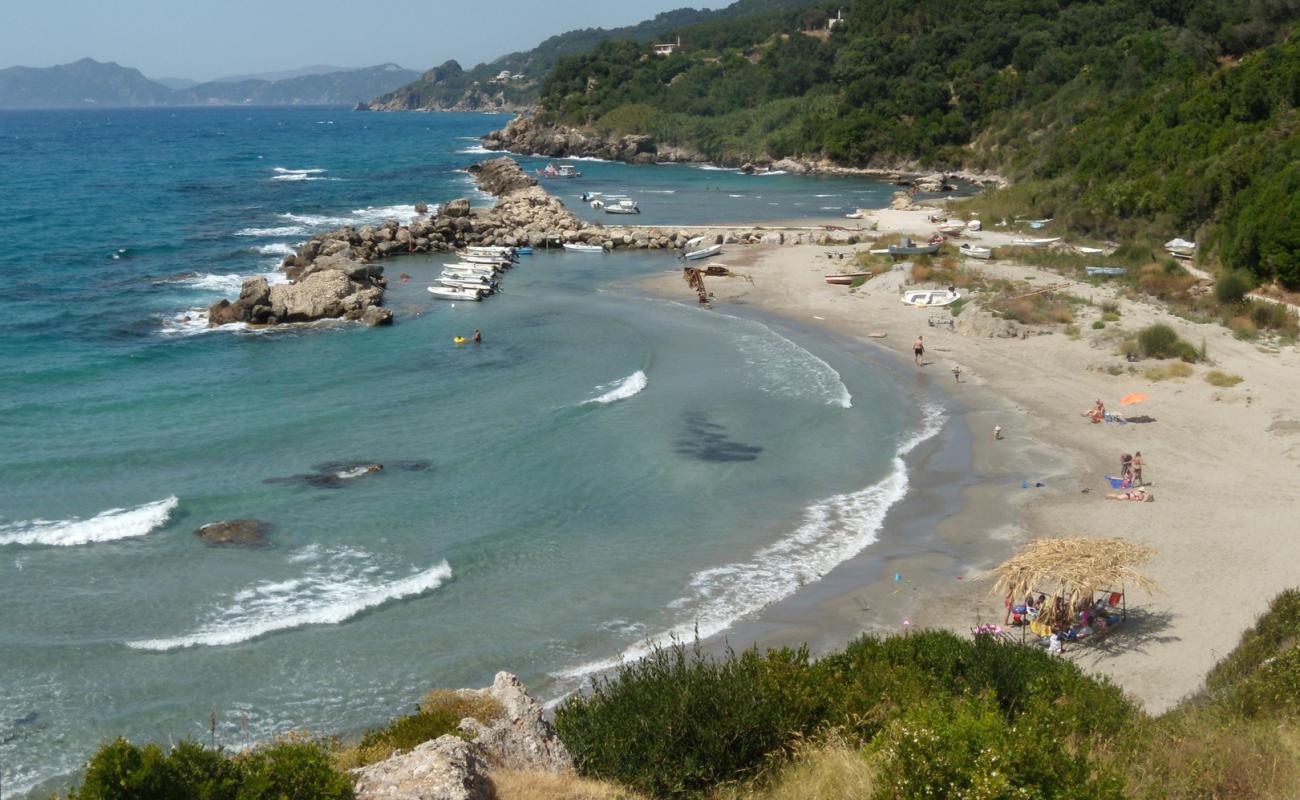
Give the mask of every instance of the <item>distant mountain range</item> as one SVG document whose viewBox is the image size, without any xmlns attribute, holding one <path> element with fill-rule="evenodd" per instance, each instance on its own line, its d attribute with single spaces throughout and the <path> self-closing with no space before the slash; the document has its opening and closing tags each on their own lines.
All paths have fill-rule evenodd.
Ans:
<svg viewBox="0 0 1300 800">
<path fill-rule="evenodd" d="M 391 63 L 351 70 L 320 66 L 280 73 L 267 73 L 261 76 L 237 76 L 199 84 L 183 79 L 150 80 L 136 69 L 86 58 L 73 63 L 45 68 L 11 67 L 0 71 L 0 109 L 222 105 L 351 105 L 393 90 L 417 78 L 420 74 Z"/>
</svg>

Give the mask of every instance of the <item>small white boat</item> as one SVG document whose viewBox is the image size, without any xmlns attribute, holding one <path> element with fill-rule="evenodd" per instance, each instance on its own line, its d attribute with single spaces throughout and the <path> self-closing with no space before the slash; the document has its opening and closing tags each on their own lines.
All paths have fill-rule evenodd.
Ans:
<svg viewBox="0 0 1300 800">
<path fill-rule="evenodd" d="M 910 290 L 905 292 L 900 301 L 905 304 L 917 307 L 936 307 L 950 305 L 960 297 L 959 293 L 945 289 L 924 289 L 922 290 Z"/>
<path fill-rule="evenodd" d="M 953 236 L 959 236 L 966 231 L 966 225 L 960 221 L 955 221 L 942 224 L 938 226 L 938 231 L 946 235 Z"/>
<path fill-rule="evenodd" d="M 590 207 L 596 210 L 599 210 L 605 208 L 605 202 L 599 199 L 594 199 L 590 201 Z"/>
<path fill-rule="evenodd" d="M 435 297 L 439 299 L 450 300 L 455 300 L 478 301 L 482 299 L 483 294 L 482 290 L 461 288 L 439 285 L 427 287 L 427 291 Z"/>
<path fill-rule="evenodd" d="M 1100 255 L 1105 254 L 1105 249 L 1101 248 L 1084 246 L 1076 246 L 1072 247 L 1076 253 L 1083 255 Z"/>
<path fill-rule="evenodd" d="M 982 222 L 978 218 L 969 220 L 966 224 L 967 230 L 973 232 L 982 230 Z"/>
<path fill-rule="evenodd" d="M 499 255 L 467 253 L 458 254 L 462 262 L 476 264 L 495 265 L 503 268 L 507 268 L 513 264 L 513 259 Z"/>
<path fill-rule="evenodd" d="M 869 280 L 874 277 L 872 273 L 864 272 L 859 272 L 855 273 L 851 273 L 829 274 L 824 276 L 825 283 L 833 285 L 852 285 L 855 280 L 861 279 L 864 281 Z"/>
<path fill-rule="evenodd" d="M 1046 219 L 1032 220 L 1028 221 L 1029 228 L 1037 230 L 1042 228 L 1054 220 L 1051 218 L 1044 218 Z"/>
<path fill-rule="evenodd" d="M 1046 247 L 1061 241 L 1061 237 L 1047 237 L 1043 238 L 1024 237 L 1011 240 L 1011 246 L 1037 248 Z"/>
<path fill-rule="evenodd" d="M 467 290 L 472 290 L 481 292 L 485 294 L 490 294 L 494 292 L 496 288 L 493 284 L 478 281 L 471 279 L 462 279 L 454 277 L 442 276 L 437 281 L 439 285 Z"/>
<path fill-rule="evenodd" d="M 975 245 L 968 243 L 963 243 L 959 249 L 962 254 L 968 257 L 984 260 L 989 260 L 992 256 L 992 249 Z"/>
<path fill-rule="evenodd" d="M 1190 259 L 1195 255 L 1197 244 L 1177 237 L 1164 244 L 1165 250 L 1176 257 Z"/>
<path fill-rule="evenodd" d="M 538 174 L 544 177 L 559 178 L 574 178 L 581 177 L 582 173 L 570 165 L 558 164 L 551 162 L 543 169 L 538 171 Z"/>
<path fill-rule="evenodd" d="M 721 253 L 722 249 L 722 244 L 716 244 L 701 249 L 685 252 L 682 257 L 686 260 L 697 260 L 707 258 Z"/>
<path fill-rule="evenodd" d="M 688 240 L 685 244 L 685 248 L 689 250 L 690 249 L 696 248 L 704 241 L 704 236 L 697 236 Z"/>
<path fill-rule="evenodd" d="M 614 203 L 605 205 L 604 210 L 606 214 L 640 214 L 639 205 L 634 200 L 626 199 L 622 199 Z"/>
<path fill-rule="evenodd" d="M 498 263 L 468 262 L 455 262 L 443 265 L 444 269 L 452 269 L 464 271 L 475 271 L 490 274 L 494 274 L 504 269 L 502 265 Z"/>
<path fill-rule="evenodd" d="M 476 265 L 445 265 L 442 271 L 442 275 L 447 277 L 468 278 L 486 278 L 490 280 L 497 278 L 497 272 L 491 267 L 484 267 Z"/>
<path fill-rule="evenodd" d="M 604 247 L 600 245 L 566 243 L 562 246 L 566 251 L 582 253 L 605 253 Z"/>
<path fill-rule="evenodd" d="M 1126 268 L 1122 267 L 1088 266 L 1085 269 L 1086 274 L 1091 277 L 1108 277 L 1121 276 L 1126 274 Z"/>
<path fill-rule="evenodd" d="M 468 246 L 464 248 L 465 254 L 481 256 L 494 256 L 509 259 L 513 259 L 516 254 L 516 248 L 505 246 Z"/>
</svg>

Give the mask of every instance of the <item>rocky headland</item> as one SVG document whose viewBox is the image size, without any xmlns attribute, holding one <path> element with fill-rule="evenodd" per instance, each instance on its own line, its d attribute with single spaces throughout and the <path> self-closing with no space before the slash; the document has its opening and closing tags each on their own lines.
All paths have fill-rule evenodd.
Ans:
<svg viewBox="0 0 1300 800">
<path fill-rule="evenodd" d="M 481 141 L 486 149 L 556 158 L 575 157 L 590 157 L 636 164 L 667 163 L 713 163 L 745 172 L 782 171 L 794 174 L 905 176 L 909 185 L 916 184 L 920 191 L 939 191 L 951 178 L 978 185 L 1006 186 L 1009 180 L 995 173 L 964 170 L 936 173 L 919 163 L 894 163 L 878 166 L 856 167 L 844 166 L 824 158 L 802 157 L 771 158 L 742 155 L 711 159 L 695 149 L 659 143 L 651 136 L 642 134 L 604 135 L 590 129 L 543 123 L 530 116 L 519 116 L 509 122 L 505 128 L 488 133 Z"/>
<path fill-rule="evenodd" d="M 467 170 L 482 190 L 498 198 L 491 208 L 473 208 L 468 198 L 455 199 L 436 207 L 430 215 L 427 204 L 416 205 L 417 217 L 404 224 L 392 219 L 378 226 L 346 226 L 315 235 L 282 261 L 281 268 L 289 281 L 271 286 L 263 276 L 245 280 L 238 299 L 218 301 L 207 310 L 210 328 L 233 323 L 262 326 L 340 318 L 375 326 L 392 323 L 392 311 L 382 307 L 387 280 L 379 260 L 401 254 L 451 252 L 466 246 L 481 245 L 556 248 L 571 243 L 600 245 L 606 249 L 682 250 L 690 245 L 729 244 L 774 246 L 811 243 L 831 245 L 853 244 L 863 240 L 863 232 L 839 229 L 798 232 L 752 228 L 719 228 L 706 231 L 633 226 L 601 226 L 578 218 L 507 156 L 478 163 Z"/>
</svg>

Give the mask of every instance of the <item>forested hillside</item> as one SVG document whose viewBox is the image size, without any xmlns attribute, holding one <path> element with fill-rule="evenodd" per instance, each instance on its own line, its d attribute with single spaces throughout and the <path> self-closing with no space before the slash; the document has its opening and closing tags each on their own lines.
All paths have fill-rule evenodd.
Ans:
<svg viewBox="0 0 1300 800">
<path fill-rule="evenodd" d="M 845 22 L 827 30 L 838 4 L 814 3 L 794 12 L 780 9 L 680 29 L 685 50 L 663 58 L 633 41 L 606 41 L 587 53 L 560 59 L 542 87 L 542 121 L 584 126 L 609 135 L 648 133 L 661 143 L 695 148 L 718 160 L 816 156 L 847 165 L 886 166 L 910 160 L 932 166 L 1000 169 L 1018 182 L 1013 194 L 1041 215 L 1066 219 L 1073 229 L 1112 234 L 1138 225 L 1201 237 L 1225 263 L 1300 286 L 1300 232 L 1287 222 L 1300 212 L 1299 134 L 1295 133 L 1300 92 L 1300 39 L 1290 39 L 1300 12 L 1300 0 L 1087 0 L 1065 3 L 1030 0 L 861 0 L 843 5 Z"/>
<path fill-rule="evenodd" d="M 370 102 L 367 107 L 378 110 L 415 110 L 516 108 L 537 103 L 540 85 L 560 58 L 589 51 L 602 42 L 615 39 L 648 44 L 675 31 L 706 21 L 732 18 L 802 5 L 806 0 L 738 0 L 725 8 L 714 10 L 683 8 L 661 13 L 637 24 L 614 29 L 586 28 L 552 36 L 531 50 L 511 53 L 468 70 L 453 60 L 431 69 L 418 79 Z M 496 79 L 503 72 L 513 77 L 506 80 Z"/>
</svg>

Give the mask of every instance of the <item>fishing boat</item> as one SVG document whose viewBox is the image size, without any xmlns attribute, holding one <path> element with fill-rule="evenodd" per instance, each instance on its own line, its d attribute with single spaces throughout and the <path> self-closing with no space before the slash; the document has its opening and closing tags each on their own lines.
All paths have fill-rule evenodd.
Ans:
<svg viewBox="0 0 1300 800">
<path fill-rule="evenodd" d="M 949 305 L 959 299 L 960 294 L 954 291 L 946 289 L 923 289 L 906 291 L 901 299 L 904 304 L 919 307 L 937 307 Z"/>
<path fill-rule="evenodd" d="M 959 248 L 962 255 L 969 257 L 984 260 L 989 260 L 992 256 L 992 249 L 967 243 L 963 243 Z"/>
<path fill-rule="evenodd" d="M 825 275 L 825 283 L 833 285 L 852 285 L 855 280 L 859 279 L 868 280 L 873 277 L 872 273 L 861 272 L 855 273 L 847 273 L 831 274 Z"/>
<path fill-rule="evenodd" d="M 916 244 L 910 237 L 904 237 L 899 245 L 893 245 L 888 248 L 888 253 L 892 256 L 915 255 L 932 254 L 937 253 L 942 242 L 932 242 L 927 244 L 921 245 Z"/>
<path fill-rule="evenodd" d="M 721 253 L 722 249 L 722 244 L 715 244 L 708 247 L 695 250 L 689 250 L 684 253 L 682 257 L 686 260 L 697 260 L 707 258 Z"/>
<path fill-rule="evenodd" d="M 480 290 L 438 285 L 427 287 L 427 291 L 435 297 L 439 299 L 450 300 L 480 301 L 484 293 Z"/>
<path fill-rule="evenodd" d="M 513 263 L 513 259 L 498 255 L 467 253 L 458 254 L 459 258 L 465 263 L 488 265 L 493 265 L 503 268 L 509 268 Z"/>
<path fill-rule="evenodd" d="M 551 178 L 576 178 L 581 177 L 582 173 L 575 168 L 569 165 L 559 164 L 552 162 L 543 169 L 537 171 L 540 176 Z"/>
<path fill-rule="evenodd" d="M 1061 237 L 1049 237 L 1041 238 L 1027 237 L 1017 238 L 1012 240 L 1011 245 L 1017 247 L 1043 248 L 1061 241 Z"/>
<path fill-rule="evenodd" d="M 491 283 L 484 283 L 470 279 L 460 279 L 453 277 L 444 277 L 438 278 L 437 283 L 442 286 L 478 291 L 484 294 L 491 294 L 495 292 L 497 287 Z"/>
<path fill-rule="evenodd" d="M 623 199 L 610 204 L 606 204 L 604 210 L 606 214 L 640 214 L 639 205 L 634 200 L 628 199 Z"/>
<path fill-rule="evenodd" d="M 467 254 L 486 256 L 494 256 L 512 259 L 516 254 L 516 248 L 505 246 L 467 246 L 463 249 Z"/>
<path fill-rule="evenodd" d="M 486 277 L 490 279 L 497 277 L 497 270 L 490 266 L 480 265 L 451 264 L 443 266 L 442 275 L 462 277 Z"/>
<path fill-rule="evenodd" d="M 567 251 L 581 253 L 605 253 L 604 247 L 599 245 L 567 243 L 562 246 Z"/>
<path fill-rule="evenodd" d="M 1086 266 L 1085 271 L 1088 276 L 1097 277 L 1120 276 L 1126 274 L 1126 268 L 1120 267 L 1090 266 Z"/>
</svg>

